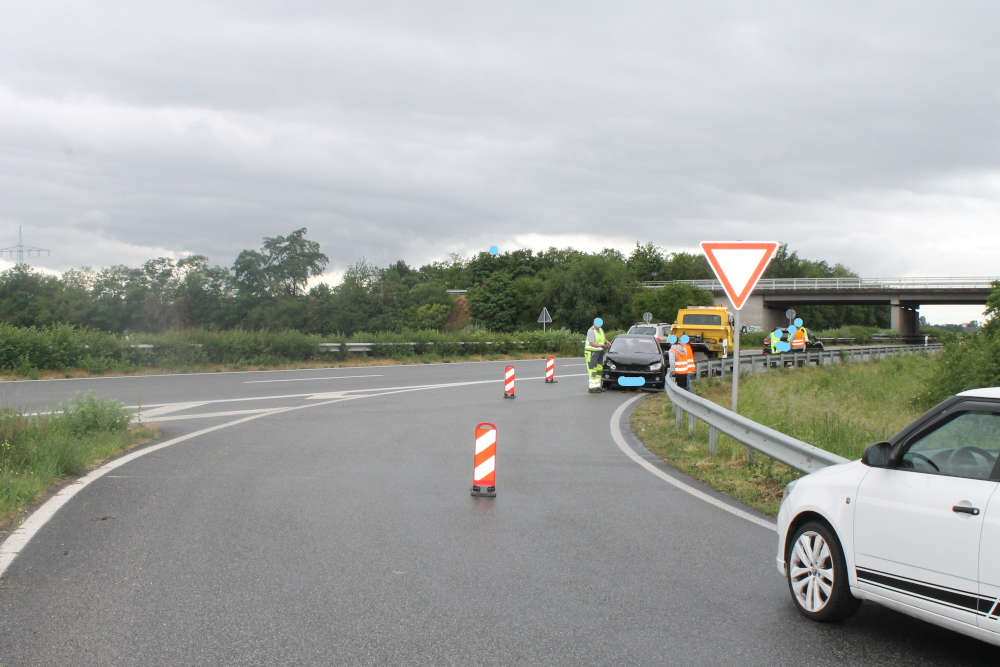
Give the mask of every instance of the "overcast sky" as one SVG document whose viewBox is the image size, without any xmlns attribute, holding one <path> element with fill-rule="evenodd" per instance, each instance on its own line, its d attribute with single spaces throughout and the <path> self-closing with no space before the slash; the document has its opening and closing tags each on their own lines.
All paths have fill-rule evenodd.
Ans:
<svg viewBox="0 0 1000 667">
<path fill-rule="evenodd" d="M 151 257 L 197 253 L 227 267 L 241 250 L 304 226 L 330 258 L 330 280 L 362 257 L 380 266 L 401 258 L 413 265 L 488 249 L 566 247 L 594 250 L 651 241 L 668 251 L 696 251 L 700 240 L 779 240 L 807 258 L 843 263 L 865 277 L 1000 276 L 1000 39 L 1000 4 L 993 2 L 616 2 L 458 1 L 171 2 L 34 0 L 6 5 L 0 25 L 0 247 L 15 245 L 22 224 L 25 244 L 52 250 L 31 263 L 60 272 L 76 266 L 138 265 Z"/>
</svg>

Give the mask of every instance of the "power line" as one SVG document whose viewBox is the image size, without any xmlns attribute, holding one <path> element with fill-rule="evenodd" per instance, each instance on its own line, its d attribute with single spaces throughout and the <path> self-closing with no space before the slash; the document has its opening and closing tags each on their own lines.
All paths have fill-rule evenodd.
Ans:
<svg viewBox="0 0 1000 667">
<path fill-rule="evenodd" d="M 43 254 L 50 255 L 49 249 L 23 245 L 22 229 L 19 224 L 18 231 L 18 244 L 7 248 L 0 248 L 0 254 L 5 254 L 12 257 L 16 257 L 16 265 L 20 265 L 24 264 L 24 257 L 39 256 Z"/>
</svg>

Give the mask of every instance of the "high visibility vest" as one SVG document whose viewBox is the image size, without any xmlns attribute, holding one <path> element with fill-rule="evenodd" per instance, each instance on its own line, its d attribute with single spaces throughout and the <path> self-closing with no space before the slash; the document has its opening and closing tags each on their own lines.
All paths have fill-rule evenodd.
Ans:
<svg viewBox="0 0 1000 667">
<path fill-rule="evenodd" d="M 777 353 L 777 345 L 780 341 L 781 337 L 777 335 L 772 331 L 770 335 L 770 339 L 771 351 L 773 353 Z"/>
<path fill-rule="evenodd" d="M 693 352 L 690 344 L 682 344 L 678 343 L 670 347 L 674 352 L 674 375 L 684 375 L 694 373 L 696 369 Z"/>
<path fill-rule="evenodd" d="M 806 330 L 802 327 L 798 327 L 795 332 L 791 344 L 792 350 L 802 350 L 806 349 L 806 341 L 807 343 Z"/>
<path fill-rule="evenodd" d="M 602 328 L 592 327 L 590 331 L 594 331 L 594 345 L 590 343 L 589 331 L 588 336 L 585 342 L 585 350 L 595 351 L 603 349 L 606 339 L 605 335 Z"/>
</svg>

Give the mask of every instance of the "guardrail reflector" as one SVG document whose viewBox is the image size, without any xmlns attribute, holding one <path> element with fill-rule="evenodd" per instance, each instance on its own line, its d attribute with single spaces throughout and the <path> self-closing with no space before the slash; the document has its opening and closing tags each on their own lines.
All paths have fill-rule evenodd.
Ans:
<svg viewBox="0 0 1000 667">
<path fill-rule="evenodd" d="M 471 496 L 496 497 L 496 484 L 495 480 L 496 466 L 497 428 L 493 423 L 481 423 L 476 426 L 475 433 L 474 466 Z"/>
</svg>

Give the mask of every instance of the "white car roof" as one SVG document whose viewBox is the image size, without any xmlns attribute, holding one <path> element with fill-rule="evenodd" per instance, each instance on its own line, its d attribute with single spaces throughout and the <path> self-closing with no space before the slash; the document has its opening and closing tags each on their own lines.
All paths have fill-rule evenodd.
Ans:
<svg viewBox="0 0 1000 667">
<path fill-rule="evenodd" d="M 984 388 L 974 389 L 959 393 L 958 396 L 981 398 L 1000 399 L 1000 387 L 993 387 L 989 388 Z"/>
</svg>

